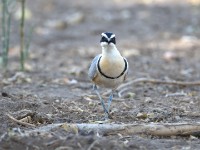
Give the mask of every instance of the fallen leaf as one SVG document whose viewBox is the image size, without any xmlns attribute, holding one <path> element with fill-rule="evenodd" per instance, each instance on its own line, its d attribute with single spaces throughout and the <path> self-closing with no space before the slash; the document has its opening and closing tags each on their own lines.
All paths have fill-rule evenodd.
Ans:
<svg viewBox="0 0 200 150">
<path fill-rule="evenodd" d="M 69 124 L 65 123 L 61 125 L 61 129 L 62 128 L 66 131 L 71 133 L 71 132 L 75 134 L 78 134 L 78 127 L 76 125 L 72 124 Z"/>
<path fill-rule="evenodd" d="M 136 94 L 132 92 L 128 92 L 124 97 L 125 98 L 133 99 L 136 95 Z"/>
<path fill-rule="evenodd" d="M 139 113 L 135 116 L 139 119 L 146 119 L 148 117 L 146 113 Z"/>
</svg>

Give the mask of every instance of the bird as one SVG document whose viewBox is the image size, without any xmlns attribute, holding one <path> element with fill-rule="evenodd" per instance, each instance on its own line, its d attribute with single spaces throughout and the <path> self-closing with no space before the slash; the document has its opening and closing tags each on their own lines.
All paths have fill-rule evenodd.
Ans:
<svg viewBox="0 0 200 150">
<path fill-rule="evenodd" d="M 118 50 L 116 46 L 116 41 L 115 34 L 110 32 L 102 32 L 101 37 L 100 44 L 102 49 L 102 53 L 97 55 L 92 61 L 90 66 L 89 69 L 88 74 L 89 78 L 93 84 L 93 89 L 96 93 L 98 97 L 99 98 L 105 114 L 105 119 L 109 119 L 109 111 L 113 97 L 113 93 L 118 86 L 124 82 L 127 76 L 129 67 L 127 59 L 122 56 Z M 109 97 L 108 103 L 106 108 L 105 103 L 100 94 L 98 90 L 97 86 L 103 88 L 111 89 L 111 93 Z"/>
</svg>

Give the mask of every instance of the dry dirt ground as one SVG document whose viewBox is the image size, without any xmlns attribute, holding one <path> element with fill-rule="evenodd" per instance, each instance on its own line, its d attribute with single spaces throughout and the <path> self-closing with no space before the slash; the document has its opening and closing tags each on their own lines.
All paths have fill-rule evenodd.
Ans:
<svg viewBox="0 0 200 150">
<path fill-rule="evenodd" d="M 92 85 L 87 77 L 87 73 L 90 62 L 96 54 L 101 53 L 101 49 L 99 43 L 101 32 L 110 31 L 116 34 L 118 48 L 123 55 L 127 57 L 130 67 L 129 75 L 126 82 L 135 79 L 143 77 L 163 80 L 188 81 L 198 81 L 200 77 L 200 6 L 198 1 L 185 2 L 179 1 L 167 1 L 167 3 L 161 1 L 128 1 L 124 2 L 119 0 L 104 1 L 90 0 L 79 1 L 61 0 L 35 0 L 33 1 L 27 0 L 27 8 L 31 13 L 26 23 L 26 30 L 29 31 L 31 26 L 34 26 L 34 31 L 30 49 L 30 57 L 27 63 L 26 67 L 28 71 L 22 73 L 18 71 L 19 65 L 19 59 L 18 55 L 19 45 L 19 30 L 18 32 L 19 21 L 14 14 L 13 18 L 11 35 L 11 43 L 9 69 L 6 73 L 1 70 L 0 81 L 0 87 L 1 91 L 0 100 L 0 145 L 1 149 L 55 149 L 59 150 L 66 149 L 182 149 L 200 149 L 199 135 L 193 136 L 180 136 L 160 137 L 148 135 L 99 135 L 93 132 L 76 134 L 67 132 L 62 128 L 52 131 L 48 134 L 34 134 L 30 136 L 20 136 L 24 131 L 54 123 L 93 123 L 103 117 L 103 110 L 99 101 L 92 89 Z M 111 117 L 110 122 L 119 124 L 128 123 L 148 123 L 152 122 L 165 123 L 180 123 L 185 122 L 192 123 L 199 122 L 200 118 L 200 90 L 199 86 L 183 86 L 147 83 L 138 83 L 124 88 L 114 94 L 114 99 L 111 106 Z M 36 127 L 31 127 L 20 125 L 8 118 L 7 113 L 19 120 L 23 118 L 30 118 L 29 123 L 36 125 Z M 101 93 L 105 93 L 106 89 L 99 89 Z"/>
</svg>

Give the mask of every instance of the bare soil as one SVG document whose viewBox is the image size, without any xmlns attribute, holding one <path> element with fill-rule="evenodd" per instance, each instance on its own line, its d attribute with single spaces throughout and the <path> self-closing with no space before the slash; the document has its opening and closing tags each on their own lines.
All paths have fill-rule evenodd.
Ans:
<svg viewBox="0 0 200 150">
<path fill-rule="evenodd" d="M 123 1 L 117 0 L 107 1 L 87 0 L 81 1 L 59 0 L 35 0 L 33 1 L 27 1 L 27 8 L 32 12 L 30 17 L 26 22 L 26 31 L 29 31 L 31 26 L 34 25 L 34 32 L 29 53 L 30 55 L 26 65 L 27 71 L 23 73 L 19 72 L 19 30 L 18 32 L 19 21 L 13 15 L 9 68 L 6 73 L 1 69 L 0 82 L 0 123 L 0 145 L 1 149 L 55 149 L 59 150 L 66 149 L 183 149 L 200 149 L 199 135 L 193 136 L 187 136 L 157 137 L 149 135 L 131 135 L 127 136 L 117 135 L 98 135 L 92 132 L 87 134 L 78 133 L 78 134 L 69 133 L 62 129 L 54 130 L 47 135 L 39 134 L 26 137 L 20 137 L 20 132 L 31 129 L 32 127 L 23 126 L 11 120 L 5 115 L 8 113 L 19 120 L 28 116 L 32 117 L 30 123 L 36 125 L 36 127 L 43 126 L 54 123 L 93 123 L 101 119 L 104 115 L 102 107 L 99 100 L 92 90 L 92 85 L 87 76 L 87 72 L 91 61 L 96 55 L 102 52 L 99 43 L 101 32 L 108 31 L 115 33 L 117 41 L 117 47 L 122 54 L 127 57 L 130 67 L 129 74 L 126 82 L 134 79 L 143 77 L 164 80 L 189 81 L 198 81 L 200 77 L 200 5 L 196 3 L 178 1 L 157 1 L 150 3 L 146 3 L 149 1 Z M 121 91 L 116 91 L 111 107 L 111 123 L 148 123 L 152 122 L 167 123 L 177 123 L 186 122 L 191 123 L 200 121 L 200 90 L 199 86 L 182 86 L 146 83 L 139 83 L 127 87 Z M 107 90 L 99 88 L 102 95 Z"/>
</svg>

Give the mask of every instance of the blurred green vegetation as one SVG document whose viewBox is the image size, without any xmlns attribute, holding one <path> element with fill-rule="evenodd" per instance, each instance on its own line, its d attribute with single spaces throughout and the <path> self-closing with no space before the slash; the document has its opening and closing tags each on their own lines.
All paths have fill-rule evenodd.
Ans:
<svg viewBox="0 0 200 150">
<path fill-rule="evenodd" d="M 25 61 L 28 57 L 28 51 L 30 44 L 31 39 L 33 30 L 33 27 L 30 28 L 30 32 L 28 33 L 26 39 L 25 37 L 24 28 L 25 26 L 26 0 L 1 0 L 1 5 L 0 10 L 2 15 L 1 16 L 1 29 L 2 27 L 1 33 L 2 49 L 0 52 L 0 63 L 1 67 L 6 71 L 9 66 L 8 65 L 8 56 L 10 47 L 10 34 L 12 17 L 14 8 L 19 2 L 21 5 L 20 14 L 19 12 L 20 28 L 19 26 L 20 33 L 19 38 L 20 36 L 20 44 L 19 42 L 20 48 L 20 68 L 23 72 L 25 68 L 24 67 Z"/>
</svg>

